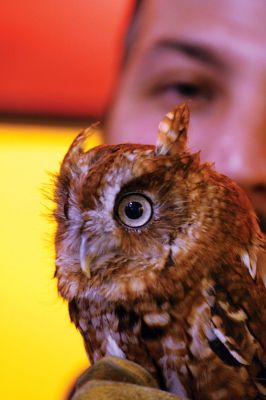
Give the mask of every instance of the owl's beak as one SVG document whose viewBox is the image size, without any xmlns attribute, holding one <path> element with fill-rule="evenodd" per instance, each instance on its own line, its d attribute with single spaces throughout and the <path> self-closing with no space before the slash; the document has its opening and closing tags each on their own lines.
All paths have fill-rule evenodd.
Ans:
<svg viewBox="0 0 266 400">
<path fill-rule="evenodd" d="M 83 236 L 81 237 L 80 254 L 80 263 L 81 269 L 86 276 L 90 279 L 91 278 L 90 265 L 90 258 L 87 254 L 87 247 L 86 243 L 87 241 L 85 237 Z"/>
</svg>

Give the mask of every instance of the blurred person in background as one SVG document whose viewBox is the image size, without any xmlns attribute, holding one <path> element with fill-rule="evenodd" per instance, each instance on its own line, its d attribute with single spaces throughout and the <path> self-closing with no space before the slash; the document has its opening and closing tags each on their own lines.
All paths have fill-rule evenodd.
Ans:
<svg viewBox="0 0 266 400">
<path fill-rule="evenodd" d="M 155 143 L 158 124 L 164 115 L 181 102 L 189 101 L 191 112 L 191 122 L 189 134 L 189 145 L 191 150 L 196 151 L 201 150 L 202 160 L 214 162 L 217 170 L 237 181 L 248 193 L 256 208 L 263 230 L 266 231 L 266 23 L 266 0 L 224 0 L 220 1 L 206 0 L 138 0 L 127 36 L 125 53 L 117 87 L 106 120 L 106 139 L 111 143 L 128 142 Z"/>
<path fill-rule="evenodd" d="M 105 126 L 106 140 L 110 143 L 130 142 L 147 143 L 155 143 L 158 124 L 162 117 L 179 103 L 189 101 L 191 113 L 191 122 L 189 139 L 190 149 L 194 151 L 201 150 L 202 159 L 214 162 L 218 171 L 227 175 L 238 182 L 248 193 L 255 206 L 263 230 L 266 231 L 266 65 L 266 0 L 224 0 L 220 1 L 206 0 L 137 0 L 125 42 L 125 52 L 116 89 L 106 117 Z M 110 379 L 110 371 L 107 364 L 105 378 Z M 128 398 L 126 394 L 120 393 L 117 388 L 119 398 Z M 128 372 L 121 372 L 121 381 L 123 381 Z M 99 385 L 99 398 L 105 398 Z"/>
</svg>

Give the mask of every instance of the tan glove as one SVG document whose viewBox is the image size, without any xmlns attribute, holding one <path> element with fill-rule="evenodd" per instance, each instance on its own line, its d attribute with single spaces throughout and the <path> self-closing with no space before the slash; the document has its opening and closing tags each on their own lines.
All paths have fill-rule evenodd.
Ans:
<svg viewBox="0 0 266 400">
<path fill-rule="evenodd" d="M 142 367 L 133 362 L 115 357 L 105 357 L 90 368 L 80 377 L 77 383 L 77 388 L 72 400 L 180 400 L 180 398 L 174 395 L 158 389 L 158 385 L 152 376 Z"/>
</svg>

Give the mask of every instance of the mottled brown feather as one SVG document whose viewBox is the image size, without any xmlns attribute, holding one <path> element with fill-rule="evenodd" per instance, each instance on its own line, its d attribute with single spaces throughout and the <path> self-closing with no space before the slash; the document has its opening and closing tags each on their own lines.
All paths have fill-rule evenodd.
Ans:
<svg viewBox="0 0 266 400">
<path fill-rule="evenodd" d="M 163 388 L 184 397 L 196 399 L 255 399 L 265 396 L 266 293 L 263 277 L 265 271 L 266 249 L 265 239 L 259 229 L 256 216 L 248 198 L 241 188 L 227 177 L 216 172 L 210 163 L 201 163 L 199 153 L 192 154 L 188 151 L 186 142 L 189 117 L 188 106 L 182 105 L 166 116 L 160 125 L 156 147 L 130 144 L 97 147 L 89 151 L 83 150 L 88 131 L 81 133 L 73 143 L 62 164 L 55 189 L 57 231 L 55 240 L 56 252 L 56 274 L 59 293 L 68 301 L 71 318 L 83 336 L 86 349 L 92 364 L 108 354 L 134 361 L 146 368 Z M 152 212 L 150 219 L 142 226 L 130 227 L 123 222 L 119 209 L 122 199 L 133 193 L 138 195 L 150 204 Z"/>
</svg>

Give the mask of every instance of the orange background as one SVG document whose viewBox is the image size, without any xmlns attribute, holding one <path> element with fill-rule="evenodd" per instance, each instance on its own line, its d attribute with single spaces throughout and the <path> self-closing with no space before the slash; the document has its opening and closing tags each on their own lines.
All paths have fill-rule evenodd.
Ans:
<svg viewBox="0 0 266 400">
<path fill-rule="evenodd" d="M 112 88 L 119 63 L 123 32 L 134 0 L 9 0 L 1 2 L 0 11 L 0 112 L 12 112 L 75 116 L 100 115 L 103 110 Z"/>
<path fill-rule="evenodd" d="M 70 323 L 66 304 L 57 296 L 56 283 L 53 279 L 54 265 L 53 233 L 54 226 L 47 217 L 47 209 L 53 206 L 42 193 L 49 188 L 50 180 L 48 172 L 58 172 L 59 163 L 74 137 L 84 125 L 81 118 L 100 119 L 111 92 L 117 72 L 121 53 L 122 37 L 133 1 L 119 0 L 49 0 L 45 2 L 37 0 L 16 1 L 12 0 L 0 5 L 0 181 L 0 242 L 1 246 L 0 257 L 1 274 L 0 287 L 1 315 L 1 362 L 0 366 L 1 398 L 11 400 L 15 399 L 64 400 L 74 380 L 88 364 L 81 337 Z M 75 125 L 53 123 L 57 118 L 71 120 Z M 101 142 L 100 134 L 91 139 L 91 147 Z M 17 123 L 18 114 L 24 123 Z"/>
</svg>

